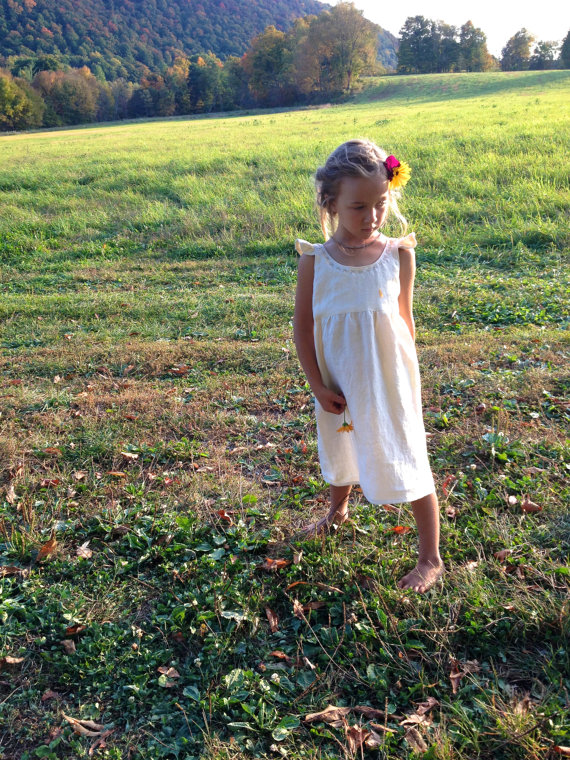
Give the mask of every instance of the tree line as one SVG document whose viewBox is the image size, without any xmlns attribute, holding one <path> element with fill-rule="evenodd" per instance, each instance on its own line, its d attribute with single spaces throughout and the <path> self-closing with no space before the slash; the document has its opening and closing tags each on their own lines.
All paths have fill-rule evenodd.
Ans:
<svg viewBox="0 0 570 760">
<path fill-rule="evenodd" d="M 509 71 L 531 69 L 570 68 L 570 31 L 560 47 L 554 41 L 537 41 L 525 28 L 519 31 L 508 40 L 501 53 L 501 58 L 497 59 L 488 52 L 485 33 L 468 21 L 459 28 L 445 23 L 420 16 L 407 17 L 400 33 L 400 42 L 398 52 L 398 73 L 415 74 L 466 71 L 472 72 L 494 70 Z"/>
<path fill-rule="evenodd" d="M 120 77 L 111 82 L 93 72 L 89 67 L 71 68 L 52 55 L 45 55 L 31 61 L 19 59 L 11 70 L 0 70 L 0 130 L 16 130 L 43 126 L 48 127 L 131 118 L 203 113 L 241 108 L 281 106 L 322 101 L 351 90 L 361 73 L 380 73 L 376 62 L 379 27 L 365 19 L 352 3 L 340 3 L 329 11 L 297 19 L 288 33 L 269 26 L 252 40 L 246 53 L 240 58 L 232 56 L 223 61 L 212 53 L 188 56 L 180 55 L 159 74 L 146 67 L 139 81 L 134 83 Z"/>
</svg>

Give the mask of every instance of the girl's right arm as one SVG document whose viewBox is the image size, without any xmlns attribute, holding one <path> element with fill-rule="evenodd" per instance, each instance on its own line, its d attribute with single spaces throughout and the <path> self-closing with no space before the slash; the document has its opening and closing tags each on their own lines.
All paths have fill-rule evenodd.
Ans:
<svg viewBox="0 0 570 760">
<path fill-rule="evenodd" d="M 315 256 L 307 255 L 302 255 L 299 261 L 294 320 L 294 339 L 299 359 L 313 393 L 325 411 L 336 414 L 342 413 L 346 405 L 344 397 L 329 389 L 324 385 L 317 361 L 314 340 L 314 324 L 312 304 L 314 269 Z"/>
</svg>

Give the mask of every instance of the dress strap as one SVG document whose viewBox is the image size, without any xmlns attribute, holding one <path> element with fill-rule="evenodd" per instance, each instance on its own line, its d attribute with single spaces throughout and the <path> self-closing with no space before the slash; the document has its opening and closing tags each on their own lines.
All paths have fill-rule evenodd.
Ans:
<svg viewBox="0 0 570 760">
<path fill-rule="evenodd" d="M 295 244 L 295 249 L 299 255 L 315 255 L 315 250 L 316 246 L 305 240 L 301 239 L 296 239 Z"/>
<path fill-rule="evenodd" d="M 400 238 L 396 240 L 397 246 L 398 248 L 402 248 L 413 249 L 416 247 L 417 243 L 416 237 L 414 232 L 410 232 L 407 236 Z"/>
</svg>

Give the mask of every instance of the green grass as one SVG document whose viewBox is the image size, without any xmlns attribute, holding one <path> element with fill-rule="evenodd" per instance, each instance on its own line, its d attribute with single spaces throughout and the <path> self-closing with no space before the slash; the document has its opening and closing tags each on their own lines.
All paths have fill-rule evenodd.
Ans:
<svg viewBox="0 0 570 760">
<path fill-rule="evenodd" d="M 443 760 L 555 758 L 570 741 L 567 717 L 570 670 L 568 656 L 568 341 L 567 117 L 568 72 L 395 77 L 375 81 L 350 104 L 309 110 L 167 120 L 0 137 L 1 445 L 0 554 L 0 613 L 0 759 L 86 757 L 102 731 L 112 730 L 94 756 L 116 759 L 288 757 L 295 760 L 351 757 L 349 726 L 379 724 L 380 747 L 363 754 L 393 760 L 410 757 L 423 740 L 425 758 Z M 310 176 L 332 148 L 352 136 L 368 136 L 412 165 L 413 174 L 401 206 L 418 238 L 415 313 L 429 451 L 442 508 L 442 551 L 449 572 L 444 584 L 421 598 L 397 591 L 396 580 L 413 564 L 417 540 L 409 504 L 392 513 L 354 495 L 353 522 L 327 541 L 294 542 L 295 529 L 326 509 L 326 489 L 319 473 L 311 398 L 295 355 L 291 327 L 296 269 L 294 237 L 320 240 Z M 329 705 L 376 708 L 376 719 L 353 709 L 339 726 L 304 719 Z M 92 720 L 104 727 L 93 736 L 79 736 L 64 716 Z M 408 717 L 431 697 L 438 701 L 423 719 Z M 262 569 L 266 556 L 291 562 L 275 572 Z M 36 556 L 53 534 L 58 543 L 46 557 Z M 526 496 L 543 509 L 533 514 L 520 509 Z M 279 616 L 278 629 L 271 634 L 265 608 Z M 86 541 L 92 556 L 77 556 Z M 454 690 L 450 675 L 462 672 Z"/>
</svg>

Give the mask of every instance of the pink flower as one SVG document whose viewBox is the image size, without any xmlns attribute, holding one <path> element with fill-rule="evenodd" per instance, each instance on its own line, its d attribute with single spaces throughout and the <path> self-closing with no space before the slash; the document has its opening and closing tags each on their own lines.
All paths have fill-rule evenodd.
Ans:
<svg viewBox="0 0 570 760">
<path fill-rule="evenodd" d="M 389 173 L 390 172 L 391 172 L 396 168 L 400 166 L 400 162 L 392 155 L 391 155 L 387 157 L 387 158 L 384 162 L 385 166 Z"/>
</svg>

